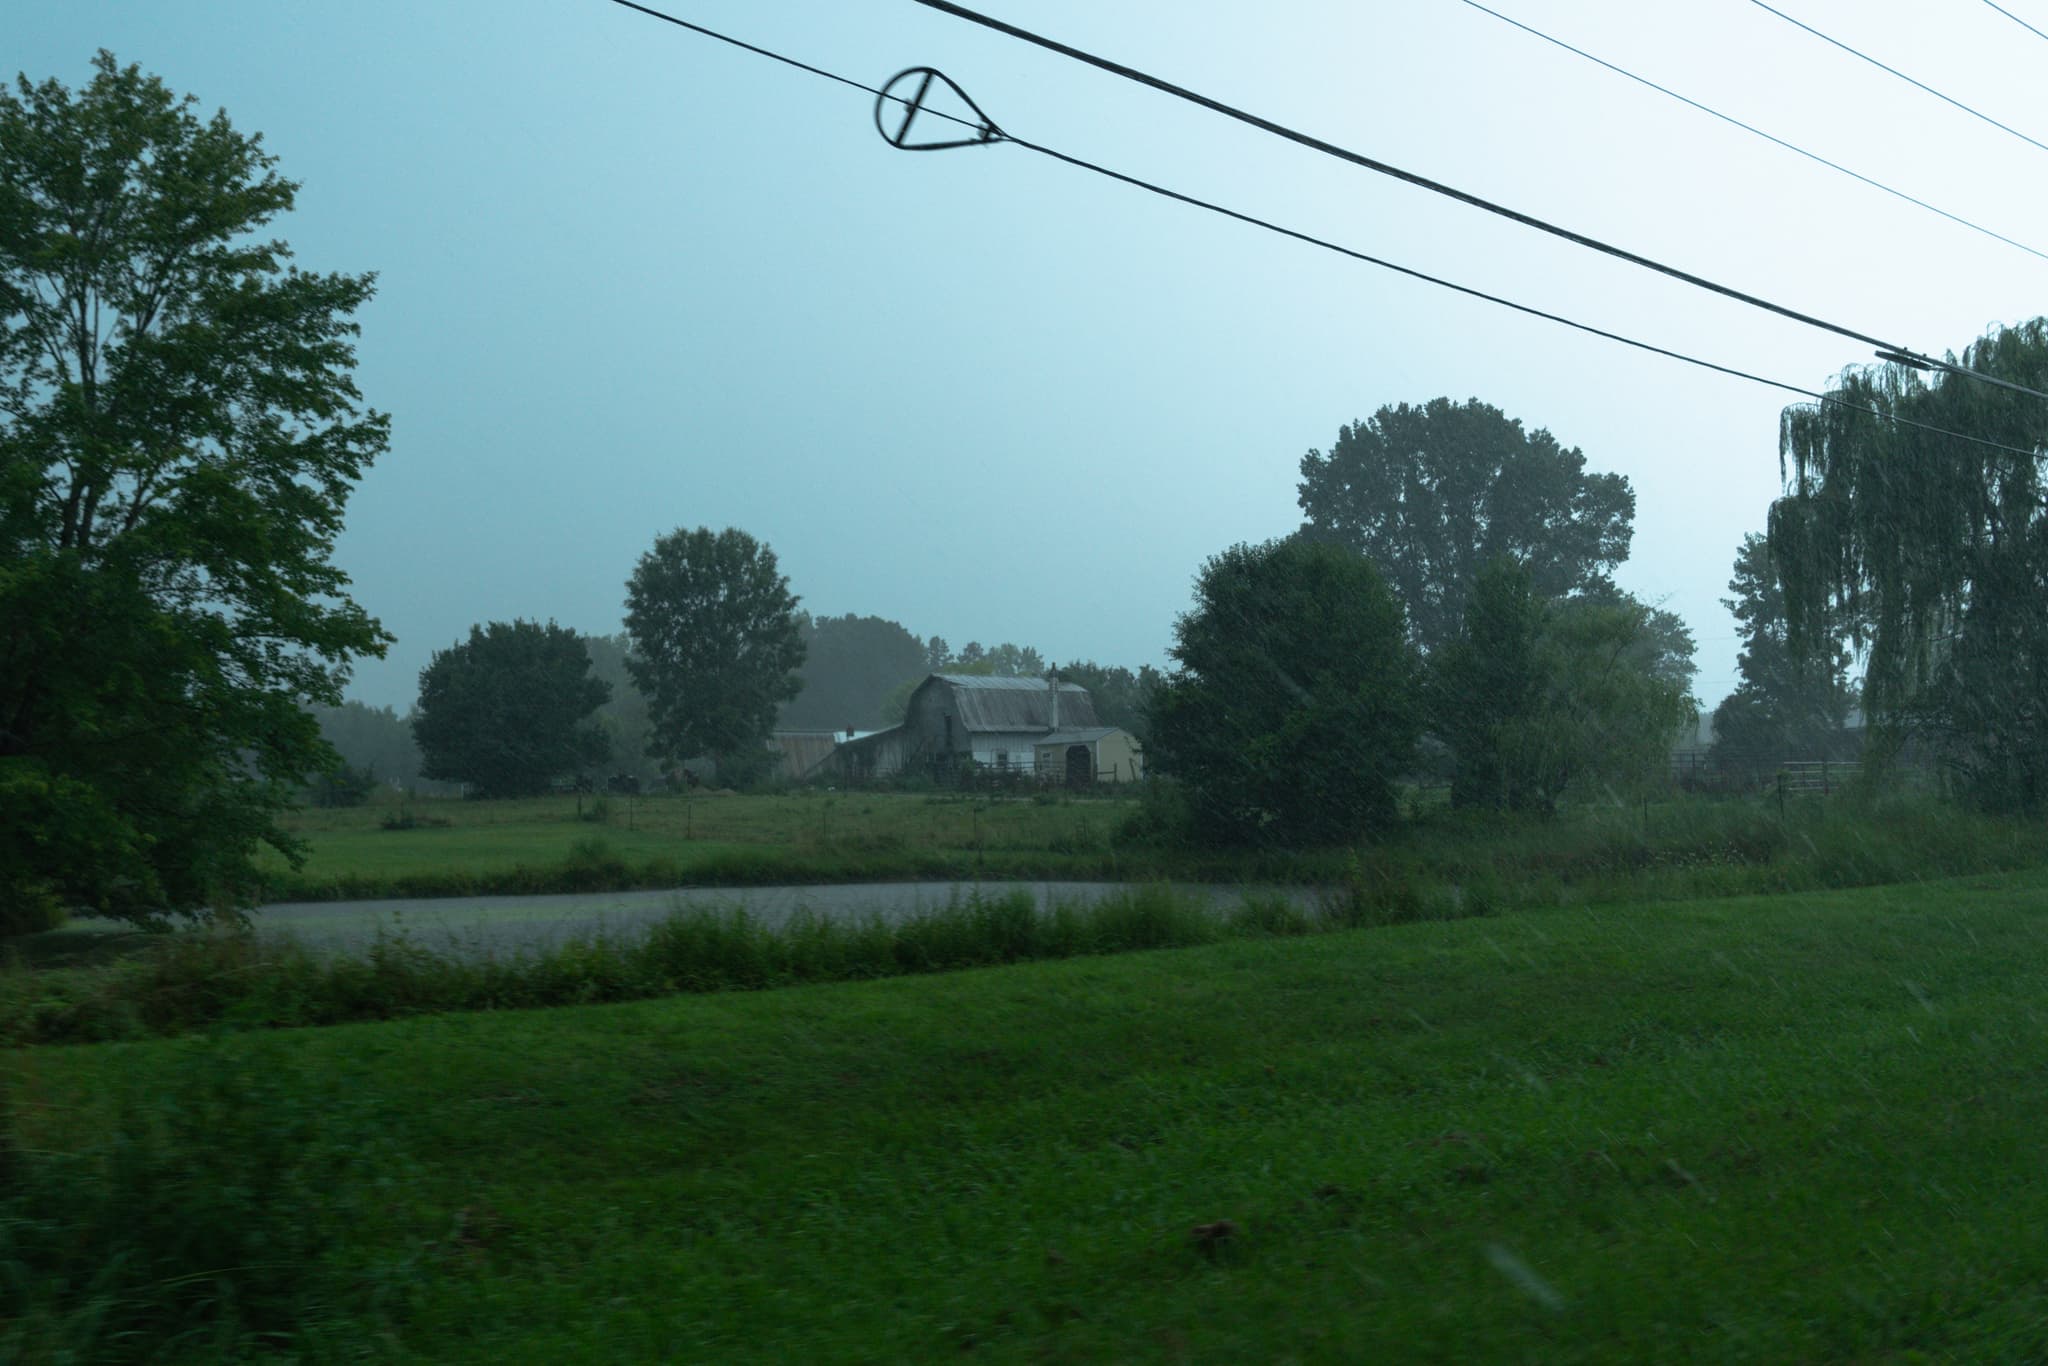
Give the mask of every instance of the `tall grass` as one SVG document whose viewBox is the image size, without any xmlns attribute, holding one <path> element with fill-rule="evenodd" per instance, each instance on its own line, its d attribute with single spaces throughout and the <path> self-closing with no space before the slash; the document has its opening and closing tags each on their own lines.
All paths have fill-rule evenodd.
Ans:
<svg viewBox="0 0 2048 1366">
<path fill-rule="evenodd" d="M 1031 960 L 1486 915 L 1575 904 L 1841 888 L 2039 865 L 2048 849 L 2041 822 L 1990 819 L 1926 800 L 1836 802 L 1787 811 L 1724 803 L 1583 813 L 1575 821 L 1485 821 L 1449 814 L 1422 822 L 1401 842 L 1305 857 L 1266 853 L 1251 867 L 1290 892 L 1246 892 L 1232 909 L 1161 884 L 1134 884 L 1103 900 L 1039 906 L 1028 892 L 969 894 L 900 919 L 838 920 L 804 914 L 774 925 L 739 910 L 683 910 L 633 938 L 592 934 L 543 950 L 474 958 L 434 951 L 400 934 L 383 934 L 360 956 L 324 956 L 293 945 L 228 932 L 170 935 L 127 962 L 60 970 L 0 968 L 0 1042 L 32 1043 L 143 1038 L 208 1028 L 316 1025 L 438 1011 L 537 1007 L 951 970 Z M 589 887 L 612 885 L 620 860 L 600 836 L 573 847 L 567 873 Z M 779 865 L 782 850 L 729 850 L 734 878 Z M 1209 870 L 1191 853 L 1175 870 L 1193 881 Z"/>
<path fill-rule="evenodd" d="M 172 935 L 133 958 L 98 968 L 51 971 L 16 967 L 0 972 L 0 1041 L 17 1044 L 104 1041 L 178 1034 L 211 1027 L 268 1028 L 333 1024 L 431 1012 L 541 1007 L 955 970 L 1032 960 L 1201 944 L 1241 931 L 1246 922 L 1213 911 L 1207 898 L 1155 885 L 1130 888 L 1102 900 L 1040 906 L 1029 891 L 966 895 L 899 919 L 838 920 L 801 912 L 782 924 L 769 924 L 741 909 L 696 908 L 677 912 L 635 937 L 583 935 L 544 950 L 472 958 L 431 949 L 401 933 L 381 933 L 361 956 L 321 955 L 296 944 L 233 931 Z"/>
<path fill-rule="evenodd" d="M 405 1276 L 402 1264 L 344 1265 L 337 1253 L 349 1234 L 390 1221 L 394 1188 L 409 1168 L 382 1137 L 387 1124 L 334 1078 L 317 1076 L 278 1047 L 238 1050 L 231 1062 L 213 1042 L 194 1039 L 147 1076 L 123 1070 L 91 1119 L 46 1113 L 31 1093 L 0 1097 L 0 1358 L 13 1361 L 241 1360 L 288 1339 L 302 1348 L 345 1321 L 359 1334 L 364 1321 L 396 1310 Z"/>
</svg>

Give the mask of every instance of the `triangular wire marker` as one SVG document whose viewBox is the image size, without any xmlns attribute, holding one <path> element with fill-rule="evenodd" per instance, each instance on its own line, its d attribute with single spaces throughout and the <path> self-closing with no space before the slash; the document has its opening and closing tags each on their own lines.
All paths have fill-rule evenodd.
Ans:
<svg viewBox="0 0 2048 1366">
<path fill-rule="evenodd" d="M 985 145 L 1004 139 L 1003 132 L 958 85 L 941 72 L 929 67 L 913 67 L 897 73 L 877 93 L 874 114 L 877 131 L 891 145 L 901 150 L 940 150 L 965 146 Z M 932 112 L 934 117 L 951 118 L 925 109 L 924 102 L 934 80 L 941 82 L 969 108 L 980 121 L 974 136 L 938 141 L 910 141 L 912 127 L 920 113 Z M 893 103 L 903 107 L 901 119 L 892 133 L 884 118 L 884 106 Z M 908 94 L 896 93 L 899 85 L 915 80 L 915 90 Z M 958 124 L 966 121 L 953 119 Z"/>
</svg>

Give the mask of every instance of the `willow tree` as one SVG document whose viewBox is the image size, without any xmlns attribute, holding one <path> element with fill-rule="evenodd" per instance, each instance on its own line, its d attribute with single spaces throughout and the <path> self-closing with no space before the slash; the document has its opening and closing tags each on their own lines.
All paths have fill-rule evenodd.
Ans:
<svg viewBox="0 0 2048 1366">
<path fill-rule="evenodd" d="M 1908 738 L 1920 738 L 1956 777 L 1963 792 L 1989 807 L 2030 808 L 2048 801 L 2048 525 L 2040 460 L 2048 451 L 2048 401 L 1964 377 L 1885 366 L 1849 371 L 1821 404 L 1787 409 L 1781 421 L 1780 444 L 1785 493 L 1772 507 L 1769 538 L 1786 594 L 1788 624 L 1794 643 L 1840 621 L 1869 658 L 1864 697 L 1876 762 L 1889 761 Z M 1962 365 L 2035 389 L 2048 389 L 2048 318 L 1994 331 L 1965 349 Z"/>
</svg>

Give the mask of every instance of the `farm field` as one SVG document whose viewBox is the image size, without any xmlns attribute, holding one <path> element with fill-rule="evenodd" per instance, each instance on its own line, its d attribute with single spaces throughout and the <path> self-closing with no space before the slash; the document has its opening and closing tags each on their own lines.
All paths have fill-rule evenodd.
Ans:
<svg viewBox="0 0 2048 1366">
<path fill-rule="evenodd" d="M 848 881 L 911 877 L 1115 875 L 1110 835 L 1137 807 L 1132 799 L 928 796 L 881 793 L 547 798 L 514 801 L 394 800 L 356 808 L 300 810 L 287 824 L 312 846 L 305 867 L 292 874 L 281 857 L 265 851 L 274 899 L 336 896 L 430 894 L 441 884 L 452 890 L 570 890 L 696 882 L 726 885 L 784 881 Z M 411 828 L 386 828 L 409 817 Z"/>
<path fill-rule="evenodd" d="M 310 1163 L 261 1126 L 264 1117 L 341 1138 L 361 1167 L 256 1214 L 333 1234 L 293 1316 L 302 1356 L 431 1361 L 1190 1361 L 2034 1361 L 2048 1354 L 2047 1048 L 2040 990 L 2048 975 L 2048 872 L 2036 870 L 1846 892 L 1588 907 L 831 986 L 127 1045 L 17 1050 L 5 1063 L 21 1150 L 92 1153 L 120 1096 L 143 1112 L 164 1171 L 192 1169 L 194 1207 L 250 1150 Z M 240 1122 L 179 1126 L 199 1077 Z M 186 1359 L 224 1359 L 216 1341 Z"/>
</svg>

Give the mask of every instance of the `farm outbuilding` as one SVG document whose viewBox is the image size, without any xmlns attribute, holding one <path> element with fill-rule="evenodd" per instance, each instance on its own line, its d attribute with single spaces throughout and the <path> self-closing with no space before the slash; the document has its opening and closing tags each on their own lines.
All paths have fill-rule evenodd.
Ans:
<svg viewBox="0 0 2048 1366">
<path fill-rule="evenodd" d="M 1052 733 L 1037 741 L 1034 747 L 1036 772 L 1074 787 L 1100 782 L 1135 782 L 1143 777 L 1142 752 L 1134 736 L 1119 728 L 1097 727 Z"/>
<path fill-rule="evenodd" d="M 1064 775 L 1064 767 L 1041 772 L 1038 750 L 1048 736 L 1103 730 L 1090 694 L 1080 685 L 1045 679 L 933 674 L 910 695 L 903 724 L 839 746 L 833 756 L 833 765 L 850 778 L 881 778 L 924 767 L 936 772 L 964 765 L 1037 776 Z"/>
</svg>

